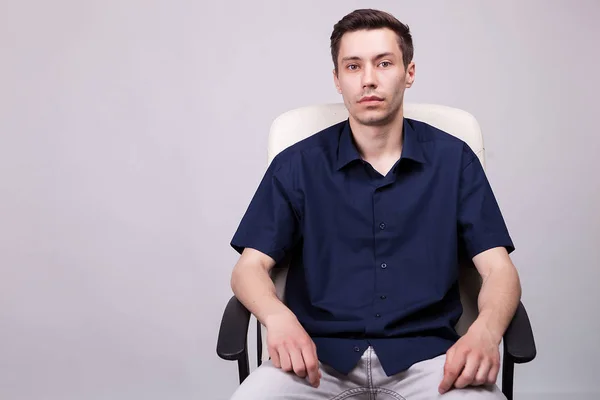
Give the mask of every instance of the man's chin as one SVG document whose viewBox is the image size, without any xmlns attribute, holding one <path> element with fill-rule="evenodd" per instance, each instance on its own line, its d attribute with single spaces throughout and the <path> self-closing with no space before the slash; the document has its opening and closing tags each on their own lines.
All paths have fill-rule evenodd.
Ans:
<svg viewBox="0 0 600 400">
<path fill-rule="evenodd" d="M 368 110 L 370 111 L 358 113 L 354 118 L 361 124 L 367 126 L 381 126 L 386 124 L 390 122 L 390 115 L 382 110 Z"/>
</svg>

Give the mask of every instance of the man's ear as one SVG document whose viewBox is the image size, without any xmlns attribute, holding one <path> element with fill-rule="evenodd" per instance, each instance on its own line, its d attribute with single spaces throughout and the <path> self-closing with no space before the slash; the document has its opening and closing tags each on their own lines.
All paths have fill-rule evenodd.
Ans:
<svg viewBox="0 0 600 400">
<path fill-rule="evenodd" d="M 339 94 L 341 94 L 341 89 L 340 87 L 338 75 L 335 69 L 335 67 L 332 72 L 333 72 L 334 83 Z"/>
<path fill-rule="evenodd" d="M 414 82 L 415 78 L 415 65 L 414 61 L 411 61 L 407 67 L 406 72 L 406 88 L 410 88 Z"/>
</svg>

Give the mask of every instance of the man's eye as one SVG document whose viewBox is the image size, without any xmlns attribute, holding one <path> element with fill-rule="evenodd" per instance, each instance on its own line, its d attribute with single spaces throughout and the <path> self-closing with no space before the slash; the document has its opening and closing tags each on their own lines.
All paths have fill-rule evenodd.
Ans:
<svg viewBox="0 0 600 400">
<path fill-rule="evenodd" d="M 392 64 L 388 61 L 384 61 L 379 64 L 383 67 L 388 67 Z"/>
<path fill-rule="evenodd" d="M 359 67 L 357 65 L 353 64 L 349 65 L 346 67 L 350 70 L 355 70 Z"/>
</svg>

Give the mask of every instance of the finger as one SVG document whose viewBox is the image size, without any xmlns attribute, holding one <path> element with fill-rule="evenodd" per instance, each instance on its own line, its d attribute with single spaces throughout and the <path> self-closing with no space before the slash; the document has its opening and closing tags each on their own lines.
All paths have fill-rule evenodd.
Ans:
<svg viewBox="0 0 600 400">
<path fill-rule="evenodd" d="M 452 386 L 456 380 L 462 370 L 464 366 L 466 357 L 464 352 L 457 352 L 451 349 L 453 351 L 449 351 L 447 355 L 444 367 L 444 375 L 442 381 L 439 386 L 438 390 L 440 394 L 447 392 Z"/>
<path fill-rule="evenodd" d="M 293 370 L 296 375 L 302 378 L 306 378 L 306 369 L 302 355 L 298 348 L 289 349 L 289 352 Z"/>
<path fill-rule="evenodd" d="M 278 351 L 274 348 L 270 348 L 269 350 L 269 354 L 271 358 L 271 360 L 273 364 L 276 368 L 281 368 L 281 365 L 279 356 Z"/>
<path fill-rule="evenodd" d="M 495 384 L 497 380 L 497 377 L 499 372 L 500 366 L 499 362 L 494 362 L 492 365 L 488 374 L 487 381 L 488 384 Z"/>
<path fill-rule="evenodd" d="M 460 376 L 456 379 L 455 386 L 457 388 L 463 388 L 473 383 L 475 376 L 480 365 L 480 361 L 479 357 L 471 353 L 467 359 L 463 370 Z"/>
<path fill-rule="evenodd" d="M 280 361 L 282 371 L 283 370 L 289 373 L 292 369 L 292 365 L 289 354 L 283 345 L 278 350 Z"/>
<path fill-rule="evenodd" d="M 473 385 L 477 386 L 486 384 L 488 380 L 488 376 L 490 371 L 491 366 L 491 362 L 487 359 L 483 359 L 480 364 L 473 381 Z"/>
<path fill-rule="evenodd" d="M 313 346 L 307 347 L 302 347 L 302 354 L 307 371 L 308 375 L 308 380 L 311 385 L 315 387 L 319 386 L 321 375 L 319 368 L 318 357 L 317 359 L 316 351 Z"/>
</svg>

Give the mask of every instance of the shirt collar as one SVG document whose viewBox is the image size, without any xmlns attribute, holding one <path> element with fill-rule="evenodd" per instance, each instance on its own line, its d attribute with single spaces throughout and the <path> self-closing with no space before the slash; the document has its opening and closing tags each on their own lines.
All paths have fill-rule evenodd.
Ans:
<svg viewBox="0 0 600 400">
<path fill-rule="evenodd" d="M 409 159 L 421 163 L 425 163 L 426 161 L 421 144 L 418 137 L 418 132 L 415 130 L 410 122 L 410 119 L 404 118 L 403 123 L 403 148 L 401 154 L 401 159 Z M 349 120 L 346 120 L 343 126 L 341 134 L 339 138 L 338 146 L 337 165 L 338 170 L 344 167 L 354 160 L 360 160 L 361 158 L 353 140 Z"/>
</svg>

